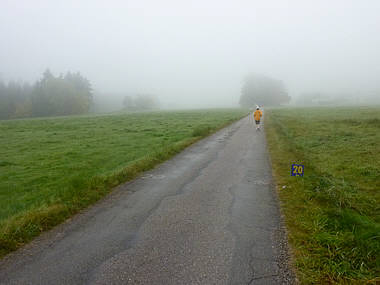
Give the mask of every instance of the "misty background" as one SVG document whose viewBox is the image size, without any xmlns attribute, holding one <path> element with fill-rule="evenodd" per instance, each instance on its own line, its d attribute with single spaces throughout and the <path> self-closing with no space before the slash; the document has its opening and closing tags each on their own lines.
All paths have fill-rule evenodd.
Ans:
<svg viewBox="0 0 380 285">
<path fill-rule="evenodd" d="M 0 77 L 2 81 L 18 80 L 32 83 L 40 79 L 48 67 L 54 75 L 79 72 L 91 83 L 95 100 L 101 110 L 109 111 L 119 109 L 125 96 L 137 94 L 153 94 L 157 96 L 162 108 L 193 108 L 238 106 L 244 79 L 249 73 L 259 73 L 282 81 L 292 99 L 291 104 L 303 101 L 308 95 L 321 102 L 333 97 L 337 102 L 347 100 L 352 103 L 366 104 L 374 102 L 380 103 L 380 1 L 337 0 L 333 1 L 292 0 L 288 1 L 228 1 L 214 0 L 204 1 L 144 0 L 122 1 L 70 0 L 60 1 L 36 0 L 32 1 L 0 0 Z"/>
</svg>

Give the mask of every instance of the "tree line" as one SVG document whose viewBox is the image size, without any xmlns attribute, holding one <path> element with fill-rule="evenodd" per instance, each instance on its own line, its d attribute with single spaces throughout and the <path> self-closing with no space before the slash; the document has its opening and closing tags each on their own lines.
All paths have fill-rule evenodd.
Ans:
<svg viewBox="0 0 380 285">
<path fill-rule="evenodd" d="M 32 117 L 51 116 L 83 114 L 88 112 L 92 103 L 92 90 L 90 82 L 78 72 L 74 73 L 68 72 L 64 75 L 55 76 L 47 69 L 43 74 L 41 79 L 36 82 L 32 85 L 26 83 L 11 81 L 7 84 L 0 81 L 0 119 L 6 119 Z"/>
</svg>

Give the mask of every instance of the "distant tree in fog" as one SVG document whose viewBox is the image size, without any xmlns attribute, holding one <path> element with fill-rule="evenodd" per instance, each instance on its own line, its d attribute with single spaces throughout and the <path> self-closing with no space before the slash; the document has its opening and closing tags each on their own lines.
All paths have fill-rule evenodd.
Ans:
<svg viewBox="0 0 380 285">
<path fill-rule="evenodd" d="M 251 107 L 257 105 L 267 105 L 271 106 L 276 105 L 285 104 L 290 102 L 290 98 L 282 81 L 278 80 L 268 77 L 262 75 L 252 74 L 245 78 L 241 93 L 240 102 L 239 102 L 242 107 Z"/>
<path fill-rule="evenodd" d="M 158 107 L 158 101 L 153 95 L 145 94 L 138 94 L 134 100 L 135 104 L 137 110 L 150 110 L 157 109 Z"/>
<path fill-rule="evenodd" d="M 28 116 L 30 113 L 30 95 L 32 91 L 32 86 L 26 83 L 20 82 L 11 81 L 7 84 L 0 82 L 0 119 L 5 119 Z"/>
<path fill-rule="evenodd" d="M 67 115 L 78 114 L 88 113 L 92 100 L 92 91 L 91 86 L 88 80 L 80 75 L 80 73 L 72 73 L 68 72 L 65 76 L 54 77 L 49 70 L 46 70 L 43 75 L 42 79 L 37 82 L 34 87 L 31 98 L 32 104 L 32 116 L 39 116 Z"/>
<path fill-rule="evenodd" d="M 123 101 L 123 105 L 124 109 L 131 111 L 141 111 L 158 109 L 159 107 L 159 103 L 155 96 L 147 94 L 139 94 L 133 97 L 131 96 L 126 96 Z"/>
<path fill-rule="evenodd" d="M 125 96 L 123 100 L 123 108 L 127 110 L 133 110 L 135 109 L 135 105 L 134 100 L 132 96 Z"/>
<path fill-rule="evenodd" d="M 32 86 L 24 83 L 11 81 L 8 84 L 0 83 L 0 119 L 5 119 L 23 117 L 66 115 L 88 113 L 92 100 L 92 89 L 89 81 L 78 73 L 72 73 L 68 72 L 65 76 L 61 75 L 56 77 L 47 69 L 43 74 L 42 78 Z"/>
</svg>

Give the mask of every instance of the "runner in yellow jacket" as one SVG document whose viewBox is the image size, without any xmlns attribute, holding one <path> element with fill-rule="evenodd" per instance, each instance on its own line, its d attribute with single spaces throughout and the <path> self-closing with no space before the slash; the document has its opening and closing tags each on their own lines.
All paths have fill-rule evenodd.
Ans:
<svg viewBox="0 0 380 285">
<path fill-rule="evenodd" d="M 257 106 L 256 110 L 253 115 L 254 117 L 254 118 L 256 125 L 256 130 L 260 130 L 260 121 L 263 114 L 259 107 Z"/>
</svg>

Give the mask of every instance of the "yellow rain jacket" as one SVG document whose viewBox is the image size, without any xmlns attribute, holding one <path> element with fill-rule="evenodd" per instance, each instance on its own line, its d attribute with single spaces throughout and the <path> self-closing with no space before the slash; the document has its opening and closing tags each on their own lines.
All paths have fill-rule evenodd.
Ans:
<svg viewBox="0 0 380 285">
<path fill-rule="evenodd" d="M 260 121 L 261 118 L 263 113 L 262 112 L 261 110 L 256 110 L 254 113 L 254 117 L 255 121 Z"/>
</svg>

